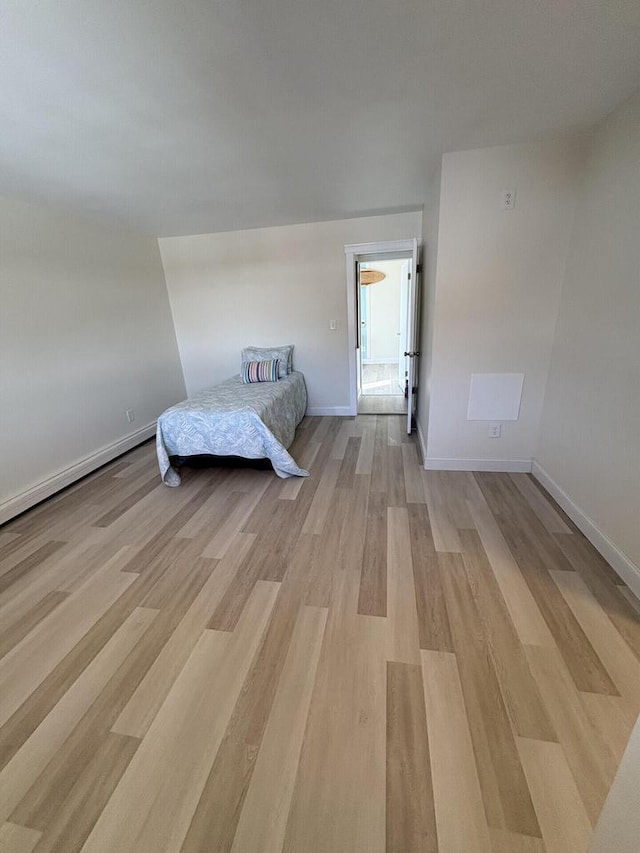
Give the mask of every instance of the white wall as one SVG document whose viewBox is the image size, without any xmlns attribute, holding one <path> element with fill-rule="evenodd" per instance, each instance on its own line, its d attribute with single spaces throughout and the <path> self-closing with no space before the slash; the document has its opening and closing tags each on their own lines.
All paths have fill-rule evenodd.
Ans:
<svg viewBox="0 0 640 853">
<path fill-rule="evenodd" d="M 593 133 L 577 207 L 536 457 L 547 474 L 613 544 L 640 567 L 640 93 L 608 117 Z"/>
<path fill-rule="evenodd" d="M 400 321 L 400 269 L 403 262 L 399 260 L 373 262 L 368 266 L 385 274 L 385 279 L 373 285 L 368 285 L 369 299 L 369 361 L 374 362 L 398 361 Z"/>
<path fill-rule="evenodd" d="M 26 506 L 17 497 L 80 461 L 154 421 L 158 414 L 185 394 L 157 242 L 153 239 L 135 236 L 37 204 L 0 198 L 0 444 L 3 454 L 0 482 L 0 521 Z M 133 408 L 136 422 L 128 424 L 124 410 Z"/>
<path fill-rule="evenodd" d="M 421 262 L 422 275 L 420 277 L 420 334 L 417 343 L 421 356 L 417 361 L 419 390 L 417 403 L 416 422 L 422 457 L 426 457 L 426 444 L 430 406 L 436 282 L 440 205 L 441 172 L 439 171 L 432 181 L 427 191 L 423 213 L 423 244 Z"/>
<path fill-rule="evenodd" d="M 505 462 L 528 465 L 534 453 L 556 321 L 569 236 L 574 212 L 576 180 L 583 157 L 574 140 L 565 139 L 547 143 L 505 146 L 446 154 L 442 164 L 436 281 L 432 313 L 433 331 L 432 350 L 428 367 L 429 413 L 427 451 L 428 467 L 474 467 L 480 463 L 501 468 Z M 466 420 L 470 377 L 471 373 L 526 373 L 520 420 L 503 424 L 502 439 L 489 439 L 487 423 Z M 517 189 L 516 208 L 508 212 L 501 209 L 501 189 Z M 424 414 L 420 413 L 420 424 L 424 430 Z"/>
<path fill-rule="evenodd" d="M 417 212 L 243 231 L 159 239 L 160 247 L 186 383 L 189 395 L 239 372 L 240 352 L 243 347 L 294 343 L 294 366 L 305 373 L 311 409 L 348 411 L 349 404 L 349 359 L 356 356 L 348 351 L 344 244 L 409 238 L 421 234 L 421 212 Z M 337 320 L 337 331 L 329 331 L 330 320 Z"/>
</svg>

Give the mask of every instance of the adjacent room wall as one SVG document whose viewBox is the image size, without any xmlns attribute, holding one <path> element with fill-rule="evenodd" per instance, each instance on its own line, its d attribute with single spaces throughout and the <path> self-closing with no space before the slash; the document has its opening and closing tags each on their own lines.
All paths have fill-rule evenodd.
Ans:
<svg viewBox="0 0 640 853">
<path fill-rule="evenodd" d="M 407 213 L 223 233 L 159 239 L 160 247 L 186 383 L 189 395 L 239 372 L 241 349 L 248 345 L 265 346 L 294 343 L 294 367 L 305 373 L 311 412 L 345 414 L 349 411 L 349 359 L 356 355 L 348 352 L 346 285 L 344 244 L 412 238 L 422 232 L 421 212 Z M 337 330 L 329 330 L 331 320 L 337 320 Z"/>
<path fill-rule="evenodd" d="M 184 385 L 156 239 L 136 236 L 38 204 L 0 198 L 0 444 L 3 454 L 0 494 L 0 522 L 71 481 L 57 476 L 98 453 L 99 461 L 107 461 L 102 451 L 116 445 L 125 448 L 129 437 L 152 425 L 162 410 L 184 396 Z M 133 408 L 136 420 L 130 425 L 124 412 Z"/>
<path fill-rule="evenodd" d="M 573 138 L 544 143 L 504 146 L 445 154 L 442 165 L 436 282 L 432 313 L 433 337 L 428 369 L 429 416 L 426 466 L 436 468 L 494 468 L 498 470 L 529 470 L 534 453 L 558 309 L 568 241 L 573 218 L 576 182 L 582 160 L 581 150 Z M 526 375 L 519 421 L 502 424 L 502 438 L 488 438 L 488 422 L 466 420 L 471 373 L 522 373 Z M 516 206 L 511 212 L 501 209 L 501 190 L 516 189 Z M 422 431 L 426 426 L 423 411 L 418 418 Z"/>
<path fill-rule="evenodd" d="M 576 212 L 536 456 L 545 474 L 586 517 L 587 523 L 638 568 L 640 559 L 640 93 L 609 116 L 593 133 Z M 605 546 L 607 557 L 620 569 L 620 560 Z"/>
<path fill-rule="evenodd" d="M 386 278 L 380 282 L 368 286 L 369 294 L 369 332 L 370 336 L 369 361 L 381 363 L 398 362 L 400 322 L 400 307 L 401 289 L 400 282 L 401 260 L 371 262 L 371 267 L 385 274 Z"/>
</svg>

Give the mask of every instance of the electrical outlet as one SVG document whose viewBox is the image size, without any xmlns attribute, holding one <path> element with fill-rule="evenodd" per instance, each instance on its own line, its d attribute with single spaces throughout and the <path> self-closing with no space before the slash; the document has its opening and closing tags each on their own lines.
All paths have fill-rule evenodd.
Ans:
<svg viewBox="0 0 640 853">
<path fill-rule="evenodd" d="M 129 409 L 125 412 L 127 420 L 129 423 L 133 423 L 135 420 L 135 414 L 133 410 L 134 409 Z"/>
<path fill-rule="evenodd" d="M 501 438 L 501 423 L 492 423 L 489 427 L 489 431 L 488 435 L 492 438 Z"/>
<path fill-rule="evenodd" d="M 514 209 L 515 205 L 516 191 L 513 189 L 504 189 L 501 194 L 501 205 L 502 209 L 506 211 L 510 211 Z"/>
</svg>

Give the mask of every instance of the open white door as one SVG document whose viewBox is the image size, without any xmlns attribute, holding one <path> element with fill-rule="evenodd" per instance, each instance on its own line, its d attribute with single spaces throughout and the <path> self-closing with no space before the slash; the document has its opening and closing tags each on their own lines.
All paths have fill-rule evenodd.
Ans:
<svg viewBox="0 0 640 853">
<path fill-rule="evenodd" d="M 362 291 L 360 283 L 360 262 L 356 260 L 355 265 L 356 310 L 357 316 L 356 343 L 356 370 L 357 392 L 357 399 L 359 400 L 362 393 L 362 368 L 363 346 L 363 320 Z"/>
<path fill-rule="evenodd" d="M 406 365 L 407 359 L 404 355 L 407 348 L 408 308 L 409 284 L 409 274 L 411 263 L 409 257 L 401 264 L 400 275 L 400 330 L 398 334 L 398 384 L 403 393 L 406 385 Z"/>
<path fill-rule="evenodd" d="M 420 353 L 417 348 L 419 344 L 418 338 L 419 284 L 420 272 L 418 239 L 413 239 L 411 263 L 409 273 L 407 339 L 406 350 L 404 354 L 406 358 L 408 382 L 407 411 L 407 434 L 411 433 L 415 415 L 418 378 L 418 361 Z"/>
</svg>

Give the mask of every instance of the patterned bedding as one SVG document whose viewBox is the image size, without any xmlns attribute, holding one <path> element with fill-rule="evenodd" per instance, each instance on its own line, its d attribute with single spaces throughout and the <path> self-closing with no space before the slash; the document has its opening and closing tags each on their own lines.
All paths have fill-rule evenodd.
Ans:
<svg viewBox="0 0 640 853">
<path fill-rule="evenodd" d="M 278 381 L 244 384 L 239 375 L 224 382 L 166 410 L 158 419 L 156 438 L 157 457 L 163 482 L 169 486 L 179 486 L 181 481 L 179 473 L 171 466 L 169 457 L 208 454 L 270 460 L 277 475 L 283 478 L 291 476 L 308 476 L 308 472 L 299 468 L 287 450 L 293 441 L 296 427 L 306 412 L 307 396 L 303 373 L 294 371 Z"/>
</svg>

